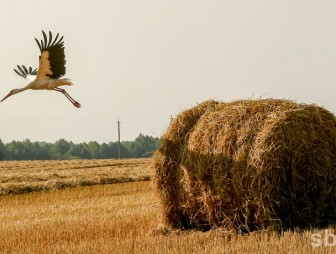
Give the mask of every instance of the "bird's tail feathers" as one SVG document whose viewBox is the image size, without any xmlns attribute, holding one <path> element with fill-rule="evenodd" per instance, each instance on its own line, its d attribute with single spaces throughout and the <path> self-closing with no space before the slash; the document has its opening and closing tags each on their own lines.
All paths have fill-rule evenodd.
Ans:
<svg viewBox="0 0 336 254">
<path fill-rule="evenodd" d="M 62 82 L 62 85 L 70 85 L 68 86 L 72 85 L 73 85 L 73 84 L 70 79 L 66 78 L 63 78 L 59 80 Z"/>
<path fill-rule="evenodd" d="M 60 86 L 70 86 L 74 84 L 68 79 L 66 78 L 60 78 L 62 79 L 58 79 L 50 81 L 49 80 L 49 84 L 48 89 L 53 89 Z"/>
</svg>

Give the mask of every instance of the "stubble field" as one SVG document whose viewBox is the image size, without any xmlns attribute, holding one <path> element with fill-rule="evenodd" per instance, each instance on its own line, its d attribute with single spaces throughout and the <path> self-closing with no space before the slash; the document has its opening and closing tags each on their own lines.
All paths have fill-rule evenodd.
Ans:
<svg viewBox="0 0 336 254">
<path fill-rule="evenodd" d="M 101 160 L 58 160 L 36 161 L 6 161 L 0 162 L 0 195 L 15 194 L 19 194 L 36 191 L 54 190 L 59 189 L 74 187 L 103 184 L 107 184 L 125 182 L 150 180 L 150 173 L 148 168 L 150 161 L 149 159 L 131 159 L 125 160 L 103 159 Z"/>
<path fill-rule="evenodd" d="M 185 231 L 172 231 L 160 225 L 160 204 L 149 181 L 142 181 L 149 179 L 150 173 L 148 169 L 150 160 L 136 160 L 55 161 L 51 162 L 0 162 L 0 186 L 2 195 L 0 197 L 0 253 L 336 253 L 336 248 L 333 244 L 333 229 L 284 232 L 280 235 L 274 232 L 257 232 L 243 236 L 221 230 L 212 230 L 207 232 Z M 311 244 L 321 243 L 319 247 L 315 247 Z M 20 185 L 27 187 L 22 189 Z"/>
</svg>

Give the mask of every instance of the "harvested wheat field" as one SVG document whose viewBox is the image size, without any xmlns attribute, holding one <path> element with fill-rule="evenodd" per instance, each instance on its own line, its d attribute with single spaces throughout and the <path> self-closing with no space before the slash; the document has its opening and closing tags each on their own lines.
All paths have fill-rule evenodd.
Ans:
<svg viewBox="0 0 336 254">
<path fill-rule="evenodd" d="M 173 120 L 162 138 L 161 146 L 154 156 L 152 167 L 154 174 L 154 181 L 162 203 L 164 223 L 174 228 L 207 230 L 217 228 L 243 233 L 269 229 L 280 231 L 295 228 L 325 227 L 336 222 L 336 117 L 324 108 L 310 104 L 301 104 L 286 100 L 265 99 L 261 100 L 243 100 L 225 103 L 213 101 L 207 101 L 181 113 Z"/>
<path fill-rule="evenodd" d="M 324 253 L 334 253 L 336 242 L 330 236 L 335 231 L 314 230 L 285 232 L 281 235 L 271 231 L 261 231 L 245 235 L 241 235 L 220 230 L 211 230 L 207 232 L 193 231 L 172 231 L 159 225 L 158 221 L 161 216 L 159 201 L 154 194 L 151 184 L 147 182 L 120 183 L 108 185 L 99 185 L 65 189 L 46 192 L 35 192 L 18 195 L 8 195 L 0 197 L 0 253 L 35 253 L 115 253 L 122 254 L 139 253 L 143 254 L 164 253 L 202 254 L 207 253 L 291 253 L 295 254 Z"/>
<path fill-rule="evenodd" d="M 122 160 L 108 159 L 101 159 L 99 160 L 68 160 L 28 161 L 0 161 L 0 195 L 17 194 L 35 191 L 40 191 L 51 190 L 82 186 L 101 184 L 106 184 L 122 182 L 139 181 L 150 180 L 150 173 L 148 167 L 150 159 L 126 159 Z"/>
</svg>

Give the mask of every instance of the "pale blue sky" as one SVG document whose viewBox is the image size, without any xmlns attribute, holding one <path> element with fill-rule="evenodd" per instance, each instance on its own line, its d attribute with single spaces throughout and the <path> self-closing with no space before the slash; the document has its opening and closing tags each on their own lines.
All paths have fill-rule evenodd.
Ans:
<svg viewBox="0 0 336 254">
<path fill-rule="evenodd" d="M 34 38 L 42 38 L 41 29 L 64 35 L 67 65 L 67 76 L 75 85 L 66 89 L 83 107 L 77 110 L 62 94 L 51 91 L 28 91 L 14 96 L 0 104 L 0 137 L 5 143 L 12 140 L 53 141 L 62 138 L 78 143 L 90 141 L 107 142 L 117 140 L 117 121 L 119 116 L 121 122 L 122 140 L 133 140 L 140 132 L 147 135 L 160 136 L 167 126 L 172 116 L 207 99 L 230 101 L 243 98 L 283 98 L 321 105 L 336 113 L 335 97 L 336 91 L 336 1 L 286 0 L 246 0 L 224 1 L 172 0 L 168 1 L 148 0 L 125 0 L 121 1 L 103 0 L 90 1 L 68 0 L 55 1 L 21 0 L 5 0 L 1 2 L 0 16 L 1 30 L 0 65 L 1 75 L 0 97 L 5 96 L 11 89 L 23 86 L 28 82 L 15 74 L 13 69 L 18 63 L 37 68 L 39 51 Z"/>
</svg>

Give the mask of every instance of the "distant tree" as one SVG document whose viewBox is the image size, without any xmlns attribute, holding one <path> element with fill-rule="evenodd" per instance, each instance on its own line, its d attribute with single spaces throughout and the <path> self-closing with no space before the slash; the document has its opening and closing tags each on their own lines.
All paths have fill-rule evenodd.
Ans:
<svg viewBox="0 0 336 254">
<path fill-rule="evenodd" d="M 81 157 L 79 156 L 81 151 L 80 147 L 79 146 L 79 145 L 72 143 L 71 142 L 69 150 L 67 151 L 66 156 L 69 159 L 80 159 Z"/>
<path fill-rule="evenodd" d="M 133 157 L 139 158 L 144 157 L 150 157 L 157 148 L 158 142 L 158 138 L 154 138 L 149 136 L 146 136 L 142 134 L 140 134 L 135 140 L 132 145 L 132 153 Z"/>
<path fill-rule="evenodd" d="M 141 134 L 133 141 L 122 141 L 119 146 L 119 142 L 112 142 L 99 144 L 98 142 L 94 141 L 87 143 L 83 143 L 75 144 L 64 139 L 58 139 L 55 143 L 37 142 L 32 142 L 28 139 L 21 141 L 13 141 L 5 144 L 0 140 L 0 160 L 6 159 L 7 160 L 36 160 L 59 159 L 88 159 L 111 158 L 119 158 L 119 148 L 120 150 L 120 158 L 148 157 L 158 148 L 159 139 Z"/>
<path fill-rule="evenodd" d="M 102 143 L 99 148 L 99 158 L 103 159 L 112 158 L 112 151 L 109 146 L 105 143 Z"/>
<path fill-rule="evenodd" d="M 21 142 L 17 141 L 13 141 L 4 145 L 7 151 L 9 161 L 10 160 L 25 160 L 30 159 L 31 155 L 32 155 L 30 151 L 31 147 L 31 144 L 30 140 L 27 139 Z"/>
<path fill-rule="evenodd" d="M 89 150 L 88 147 L 87 143 L 80 143 L 79 145 L 78 143 L 79 149 L 79 157 L 83 159 L 90 159 L 92 158 Z"/>
<path fill-rule="evenodd" d="M 53 159 L 52 152 L 52 148 L 53 144 L 52 143 L 40 142 L 35 142 L 39 147 L 38 156 L 40 160 L 46 160 Z"/>
<path fill-rule="evenodd" d="M 118 146 L 117 142 L 109 142 L 108 145 L 110 154 L 109 158 L 118 158 Z"/>
<path fill-rule="evenodd" d="M 33 159 L 37 159 L 35 158 L 36 154 L 36 151 L 34 151 L 33 143 L 28 139 L 25 139 L 22 143 L 22 149 L 23 147 L 22 155 L 22 159 L 25 160 L 29 160 L 30 158 Z"/>
<path fill-rule="evenodd" d="M 6 156 L 6 151 L 5 146 L 1 139 L 0 140 L 0 160 L 4 160 Z"/>
<path fill-rule="evenodd" d="M 90 153 L 90 157 L 93 158 L 99 158 L 100 156 L 100 145 L 95 141 L 90 141 L 88 144 L 88 149 Z"/>
<path fill-rule="evenodd" d="M 125 146 L 123 142 L 122 142 L 120 146 L 120 157 L 123 158 L 132 158 L 132 156 L 130 152 Z"/>
<path fill-rule="evenodd" d="M 67 141 L 64 139 L 59 139 L 53 144 L 52 149 L 52 154 L 54 159 L 65 159 L 66 157 L 66 155 L 71 146 L 71 144 Z"/>
</svg>

